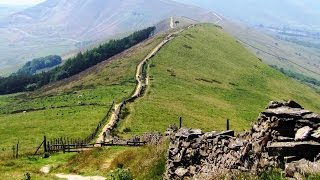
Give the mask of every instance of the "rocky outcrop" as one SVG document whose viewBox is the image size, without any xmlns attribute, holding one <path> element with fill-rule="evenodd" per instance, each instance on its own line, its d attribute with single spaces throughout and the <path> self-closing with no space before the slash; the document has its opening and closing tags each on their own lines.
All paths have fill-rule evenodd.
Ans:
<svg viewBox="0 0 320 180">
<path fill-rule="evenodd" d="M 184 128 L 180 129 L 175 133 L 169 131 L 171 135 L 166 170 L 165 179 L 186 179 L 190 178 L 199 179 L 209 179 L 227 174 L 237 174 L 237 172 L 245 172 L 256 173 L 268 167 L 279 167 L 284 163 L 290 163 L 295 160 L 305 159 L 310 161 L 316 159 L 320 152 L 320 123 L 320 116 L 310 111 L 304 109 L 297 103 L 293 101 L 287 102 L 271 102 L 267 107 L 260 115 L 249 131 L 236 137 L 233 131 L 215 132 L 209 132 L 205 133 L 198 129 L 188 129 Z M 291 176 L 292 172 L 286 175 Z"/>
</svg>

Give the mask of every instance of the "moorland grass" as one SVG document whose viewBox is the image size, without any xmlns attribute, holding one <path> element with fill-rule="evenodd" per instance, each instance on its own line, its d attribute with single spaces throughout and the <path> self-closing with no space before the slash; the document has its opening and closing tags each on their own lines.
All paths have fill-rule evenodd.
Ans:
<svg viewBox="0 0 320 180">
<path fill-rule="evenodd" d="M 249 52 L 238 42 L 226 33 L 220 28 L 213 25 L 203 24 L 185 31 L 169 43 L 163 47 L 161 51 L 152 58 L 149 67 L 149 72 L 151 83 L 146 92 L 145 96 L 128 106 L 130 114 L 120 123 L 119 134 L 123 136 L 130 136 L 136 134 L 141 134 L 145 132 L 156 131 L 164 132 L 167 127 L 171 124 L 177 124 L 180 116 L 183 116 L 183 126 L 193 128 L 200 128 L 206 131 L 219 130 L 225 129 L 226 119 L 230 119 L 232 129 L 239 131 L 249 128 L 251 123 L 271 100 L 277 100 L 290 99 L 295 100 L 300 103 L 306 108 L 320 113 L 320 101 L 317 101 L 320 97 L 313 89 L 285 76 L 263 63 L 255 56 Z M 126 129 L 126 133 L 122 131 Z"/>
</svg>

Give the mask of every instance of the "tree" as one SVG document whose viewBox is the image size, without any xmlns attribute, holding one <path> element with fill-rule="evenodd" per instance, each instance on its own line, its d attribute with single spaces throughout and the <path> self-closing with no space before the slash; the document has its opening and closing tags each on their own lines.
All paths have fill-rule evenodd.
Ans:
<svg viewBox="0 0 320 180">
<path fill-rule="evenodd" d="M 16 93 L 19 92 L 33 90 L 41 87 L 52 82 L 64 79 L 79 73 L 129 48 L 139 43 L 148 38 L 154 33 L 155 27 L 150 27 L 145 29 L 138 31 L 124 38 L 117 40 L 112 40 L 107 43 L 101 45 L 96 48 L 87 51 L 83 53 L 79 53 L 74 57 L 67 60 L 63 65 L 55 67 L 49 71 L 36 74 L 34 74 L 37 70 L 45 68 L 54 66 L 62 61 L 60 56 L 49 56 L 42 58 L 35 59 L 31 61 L 26 63 L 22 69 L 8 77 L 4 78 L 0 78 L 0 94 Z"/>
</svg>

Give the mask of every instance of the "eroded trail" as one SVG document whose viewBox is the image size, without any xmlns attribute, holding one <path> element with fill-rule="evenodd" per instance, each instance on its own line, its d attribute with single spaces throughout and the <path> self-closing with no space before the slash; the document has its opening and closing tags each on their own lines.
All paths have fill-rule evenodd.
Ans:
<svg viewBox="0 0 320 180">
<path fill-rule="evenodd" d="M 56 177 L 59 178 L 70 180 L 105 180 L 106 178 L 99 176 L 86 176 L 74 175 L 60 174 L 56 174 Z"/>
<path fill-rule="evenodd" d="M 141 95 L 143 91 L 148 85 L 149 81 L 147 73 L 144 78 L 143 75 L 143 69 L 146 64 L 163 46 L 173 39 L 174 39 L 175 35 L 180 33 L 186 29 L 182 29 L 167 35 L 164 40 L 155 47 L 138 65 L 136 69 L 135 80 L 136 78 L 136 85 L 135 89 L 133 93 L 127 100 L 123 101 L 120 103 L 115 104 L 113 110 L 112 109 L 112 114 L 108 123 L 103 129 L 101 133 L 99 135 L 96 141 L 96 143 L 101 143 L 105 141 L 111 140 L 112 134 L 111 136 L 111 131 L 114 130 L 119 120 L 120 114 L 123 107 L 128 103 L 132 102 L 141 96 Z M 192 27 L 195 25 L 190 25 L 187 29 Z"/>
</svg>

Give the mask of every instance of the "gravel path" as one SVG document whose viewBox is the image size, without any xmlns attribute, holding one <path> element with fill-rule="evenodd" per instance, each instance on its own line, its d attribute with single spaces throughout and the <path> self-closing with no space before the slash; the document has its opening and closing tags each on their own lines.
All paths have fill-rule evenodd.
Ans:
<svg viewBox="0 0 320 180">
<path fill-rule="evenodd" d="M 60 174 L 56 174 L 56 177 L 63 179 L 72 180 L 106 180 L 106 178 L 105 177 L 97 176 L 86 176 L 74 175 Z"/>
</svg>

